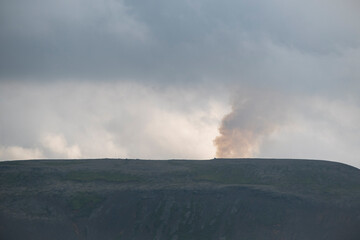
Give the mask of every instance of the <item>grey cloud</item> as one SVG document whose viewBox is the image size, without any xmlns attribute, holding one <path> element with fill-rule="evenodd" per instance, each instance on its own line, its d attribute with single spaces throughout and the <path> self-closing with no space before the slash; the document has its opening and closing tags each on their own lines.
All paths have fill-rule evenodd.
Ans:
<svg viewBox="0 0 360 240">
<path fill-rule="evenodd" d="M 263 59 L 273 57 L 268 44 L 300 52 L 318 59 L 324 54 L 341 54 L 343 49 L 358 47 L 360 42 L 359 16 L 344 12 L 347 4 L 335 0 L 330 3 L 307 1 L 231 1 L 219 1 L 206 0 L 194 2 L 188 1 L 168 1 L 158 0 L 150 2 L 105 0 L 101 1 L 39 1 L 2 1 L 1 46 L 0 70 L 2 79 L 47 79 L 64 78 L 101 79 L 133 79 L 139 81 L 167 84 L 213 80 L 233 83 L 272 82 L 277 83 L 276 79 L 258 79 L 257 72 L 264 72 L 262 64 L 273 67 Z M 303 66 L 289 65 L 297 71 L 306 71 Z M 282 66 L 286 69 L 291 62 Z"/>
<path fill-rule="evenodd" d="M 233 0 L 218 1 L 212 0 L 188 1 L 161 0 L 149 1 L 84 0 L 48 1 L 3 0 L 0 4 L 0 90 L 6 94 L 8 83 L 15 82 L 23 89 L 14 95 L 1 95 L 0 112 L 8 112 L 7 117 L 0 117 L 2 139 L 0 144 L 6 147 L 2 151 L 10 155 L 14 152 L 49 155 L 56 154 L 51 142 L 61 146 L 63 154 L 76 154 L 77 145 L 83 155 L 89 148 L 88 140 L 77 136 L 102 139 L 109 152 L 118 151 L 128 155 L 136 152 L 135 143 L 140 141 L 142 146 L 149 145 L 143 156 L 149 156 L 157 151 L 163 156 L 168 155 L 173 151 L 182 152 L 177 147 L 167 151 L 163 146 L 167 141 L 152 143 L 155 136 L 162 140 L 168 138 L 152 129 L 139 116 L 147 116 L 154 126 L 158 126 L 163 118 L 150 115 L 155 113 L 173 120 L 176 114 L 186 126 L 202 126 L 199 119 L 210 119 L 196 115 L 205 110 L 211 94 L 222 103 L 228 98 L 232 99 L 232 111 L 225 116 L 221 126 L 219 139 L 229 143 L 233 151 L 238 151 L 236 141 L 231 140 L 231 133 L 247 132 L 253 136 L 244 140 L 251 140 L 254 154 L 272 153 L 268 147 L 289 138 L 289 132 L 299 135 L 299 143 L 311 135 L 310 131 L 304 130 L 304 136 L 294 130 L 286 130 L 297 124 L 307 126 L 310 130 L 319 118 L 330 128 L 339 129 L 331 132 L 331 136 L 340 136 L 340 130 L 345 127 L 332 119 L 332 115 L 319 116 L 311 111 L 315 98 L 321 99 L 332 108 L 329 100 L 351 102 L 355 113 L 359 111 L 360 19 L 358 2 L 351 0 L 288 1 L 274 0 L 237 1 Z M 128 104 L 123 98 L 113 97 L 113 101 L 125 101 L 118 110 L 114 106 L 106 107 L 113 93 L 93 91 L 93 86 L 101 82 L 105 84 L 126 84 L 131 82 L 149 90 L 144 94 L 151 97 L 149 108 L 141 107 L 147 102 L 137 101 Z M 143 134 L 133 136 L 128 124 L 133 122 Z M 71 83 L 83 84 L 83 90 L 71 94 Z M 85 117 L 91 117 L 82 129 L 68 119 L 78 123 Z M 74 104 L 59 101 L 66 96 L 74 97 Z M 308 121 L 296 121 L 295 114 L 312 119 Z M 197 96 L 182 100 L 186 90 Z M 174 98 L 154 96 L 164 91 Z M 200 117 L 195 121 L 187 121 L 187 115 Z M 56 96 L 36 97 L 49 91 Z M 343 142 L 356 138 L 351 134 L 347 134 Z M 344 118 L 355 119 L 355 115 L 345 113 Z M 97 119 L 98 116 L 107 116 L 115 119 Z M 50 90 L 57 85 L 61 93 Z M 94 135 L 88 135 L 85 126 L 92 131 Z M 355 123 L 344 124 L 347 130 Z M 32 114 L 39 117 L 26 118 Z M 176 89 L 170 94 L 168 89 Z M 98 96 L 91 98 L 93 92 Z M 334 110 L 340 114 L 339 107 Z"/>
<path fill-rule="evenodd" d="M 283 126 L 272 133 L 263 136 L 262 142 L 261 151 L 257 156 L 262 157 L 281 157 L 323 159 L 343 162 L 360 168 L 359 157 L 360 152 L 358 146 L 360 143 L 359 135 L 360 129 L 356 123 L 360 120 L 360 109 L 357 102 L 347 98 L 341 99 L 327 99 L 320 97 L 313 97 L 311 98 L 300 98 L 291 105 L 293 111 L 290 111 L 288 115 L 288 121 L 284 122 Z"/>
</svg>

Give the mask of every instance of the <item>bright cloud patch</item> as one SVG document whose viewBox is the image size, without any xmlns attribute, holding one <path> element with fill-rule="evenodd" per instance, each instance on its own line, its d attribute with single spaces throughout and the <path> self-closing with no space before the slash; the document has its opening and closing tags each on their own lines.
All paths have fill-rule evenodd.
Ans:
<svg viewBox="0 0 360 240">
<path fill-rule="evenodd" d="M 21 157 L 26 159 L 35 157 L 54 158 L 132 157 L 137 158 L 210 158 L 215 155 L 212 141 L 217 134 L 217 127 L 221 118 L 227 109 L 222 103 L 211 97 L 205 100 L 202 95 L 197 96 L 194 92 L 184 90 L 179 92 L 168 89 L 156 90 L 135 84 L 103 83 L 84 84 L 78 83 L 55 83 L 35 86 L 29 86 L 10 84 L 3 86 L 1 94 L 10 101 L 0 103 L 0 110 L 13 109 L 2 117 L 1 131 L 5 137 L 1 139 L 0 145 L 2 149 L 1 159 Z M 8 147 L 18 143 L 27 147 Z"/>
</svg>

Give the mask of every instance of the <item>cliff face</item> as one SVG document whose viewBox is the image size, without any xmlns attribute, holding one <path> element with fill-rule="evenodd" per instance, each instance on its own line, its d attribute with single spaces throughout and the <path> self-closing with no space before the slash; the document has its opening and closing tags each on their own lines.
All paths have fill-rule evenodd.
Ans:
<svg viewBox="0 0 360 240">
<path fill-rule="evenodd" d="M 147 239 L 183 239 L 187 240 L 196 239 L 287 239 L 360 240 L 360 170 L 343 164 L 321 161 L 294 160 L 229 159 L 206 161 L 162 161 L 108 160 L 56 160 L 5 162 L 0 163 L 0 239 Z"/>
</svg>

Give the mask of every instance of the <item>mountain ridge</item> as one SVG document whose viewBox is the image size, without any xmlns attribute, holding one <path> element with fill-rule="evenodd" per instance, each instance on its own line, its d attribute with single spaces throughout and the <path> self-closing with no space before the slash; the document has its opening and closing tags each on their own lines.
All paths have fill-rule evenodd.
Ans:
<svg viewBox="0 0 360 240">
<path fill-rule="evenodd" d="M 89 159 L 87 160 L 33 160 L 0 162 L 0 239 L 6 239 L 143 239 L 232 239 L 345 239 L 354 240 L 360 238 L 360 170 L 349 165 L 328 161 L 288 159 L 218 159 L 201 161 L 197 160 L 145 160 L 123 159 Z"/>
</svg>

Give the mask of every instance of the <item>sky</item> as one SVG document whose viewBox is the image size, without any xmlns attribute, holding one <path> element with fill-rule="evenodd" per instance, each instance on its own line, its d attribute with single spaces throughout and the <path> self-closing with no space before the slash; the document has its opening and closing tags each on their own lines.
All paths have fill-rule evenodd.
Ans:
<svg viewBox="0 0 360 240">
<path fill-rule="evenodd" d="M 0 0 L 0 160 L 51 158 L 108 158 L 179 159 L 208 159 L 216 157 L 302 158 L 332 160 L 360 167 L 360 3 L 356 0 L 220 0 L 155 0 L 151 1 L 129 0 Z"/>
</svg>

